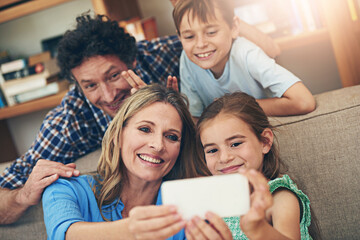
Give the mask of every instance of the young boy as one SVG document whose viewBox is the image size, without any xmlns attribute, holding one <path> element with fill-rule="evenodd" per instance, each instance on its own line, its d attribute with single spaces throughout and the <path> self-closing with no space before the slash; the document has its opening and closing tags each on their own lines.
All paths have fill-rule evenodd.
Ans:
<svg viewBox="0 0 360 240">
<path fill-rule="evenodd" d="M 177 31 L 183 46 L 183 50 L 180 61 L 180 78 L 181 82 L 180 89 L 190 100 L 190 111 L 195 119 L 200 116 L 204 108 L 211 103 L 214 99 L 222 96 L 226 93 L 241 91 L 255 97 L 267 115 L 275 116 L 304 114 L 315 110 L 315 100 L 310 92 L 297 77 L 277 64 L 270 58 L 257 46 L 244 38 L 238 36 L 238 20 L 234 15 L 232 0 L 182 0 L 174 7 L 173 16 Z"/>
</svg>

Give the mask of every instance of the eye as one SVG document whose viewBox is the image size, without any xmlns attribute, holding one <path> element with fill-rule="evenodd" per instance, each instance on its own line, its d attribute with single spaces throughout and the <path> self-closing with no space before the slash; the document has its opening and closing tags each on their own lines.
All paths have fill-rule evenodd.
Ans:
<svg viewBox="0 0 360 240">
<path fill-rule="evenodd" d="M 140 127 L 139 130 L 143 132 L 147 133 L 151 132 L 150 128 L 146 127 Z"/>
<path fill-rule="evenodd" d="M 120 72 L 117 72 L 113 73 L 110 77 L 110 81 L 118 80 L 120 76 Z"/>
<path fill-rule="evenodd" d="M 173 134 L 169 135 L 167 135 L 166 138 L 167 138 L 174 142 L 179 141 L 179 137 L 177 135 Z"/>
<path fill-rule="evenodd" d="M 189 40 L 194 38 L 194 35 L 185 35 L 184 38 L 185 39 Z"/>
<path fill-rule="evenodd" d="M 238 142 L 231 144 L 231 147 L 236 147 L 242 144 L 242 142 Z"/>
<path fill-rule="evenodd" d="M 206 154 L 210 154 L 215 153 L 219 150 L 215 148 L 212 149 L 208 150 L 206 150 Z"/>
<path fill-rule="evenodd" d="M 209 35 L 213 35 L 217 33 L 217 31 L 210 31 L 206 33 Z"/>
<path fill-rule="evenodd" d="M 96 86 L 96 84 L 95 83 L 91 83 L 86 85 L 85 84 L 84 89 L 89 90 L 91 90 L 95 88 Z"/>
</svg>

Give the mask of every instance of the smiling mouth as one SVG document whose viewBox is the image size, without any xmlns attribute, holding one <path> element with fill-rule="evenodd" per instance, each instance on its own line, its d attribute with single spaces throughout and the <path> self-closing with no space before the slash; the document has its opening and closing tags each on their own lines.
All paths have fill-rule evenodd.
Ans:
<svg viewBox="0 0 360 240">
<path fill-rule="evenodd" d="M 213 54 L 215 51 L 215 50 L 205 53 L 203 53 L 195 54 L 196 57 L 201 58 L 206 58 Z"/>
<path fill-rule="evenodd" d="M 241 165 L 236 165 L 227 167 L 219 170 L 221 171 L 219 172 L 225 173 L 223 174 L 230 173 L 237 171 L 240 167 L 244 166 L 244 164 L 243 164 L 239 164 Z"/>
<path fill-rule="evenodd" d="M 150 157 L 150 156 L 138 154 L 138 157 L 143 160 L 147 162 L 153 163 L 155 164 L 159 164 L 165 161 L 163 161 L 163 160 Z"/>
</svg>

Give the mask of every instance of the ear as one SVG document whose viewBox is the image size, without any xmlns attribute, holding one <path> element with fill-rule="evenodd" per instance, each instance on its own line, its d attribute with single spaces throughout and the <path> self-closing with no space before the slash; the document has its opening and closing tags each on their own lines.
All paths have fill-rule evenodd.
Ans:
<svg viewBox="0 0 360 240">
<path fill-rule="evenodd" d="M 262 133 L 261 135 L 262 137 L 262 144 L 263 154 L 267 154 L 270 150 L 272 146 L 274 137 L 274 135 L 271 129 L 269 128 L 265 128 Z"/>
<path fill-rule="evenodd" d="M 239 36 L 240 30 L 239 28 L 240 24 L 240 19 L 236 16 L 234 16 L 233 21 L 232 28 L 231 30 L 232 34 L 231 34 L 233 39 L 235 39 Z"/>
</svg>

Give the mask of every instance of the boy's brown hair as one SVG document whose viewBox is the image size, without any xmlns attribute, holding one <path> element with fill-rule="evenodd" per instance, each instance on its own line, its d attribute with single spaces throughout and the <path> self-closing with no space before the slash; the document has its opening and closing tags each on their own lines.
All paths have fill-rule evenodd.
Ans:
<svg viewBox="0 0 360 240">
<path fill-rule="evenodd" d="M 192 18 L 199 18 L 200 21 L 207 23 L 209 19 L 216 19 L 215 12 L 215 8 L 220 11 L 224 19 L 230 27 L 232 27 L 234 16 L 234 7 L 233 0 L 179 0 L 175 7 L 173 11 L 173 18 L 177 32 L 180 36 L 180 25 L 183 18 L 186 13 L 189 12 L 189 16 L 192 15 Z"/>
</svg>

